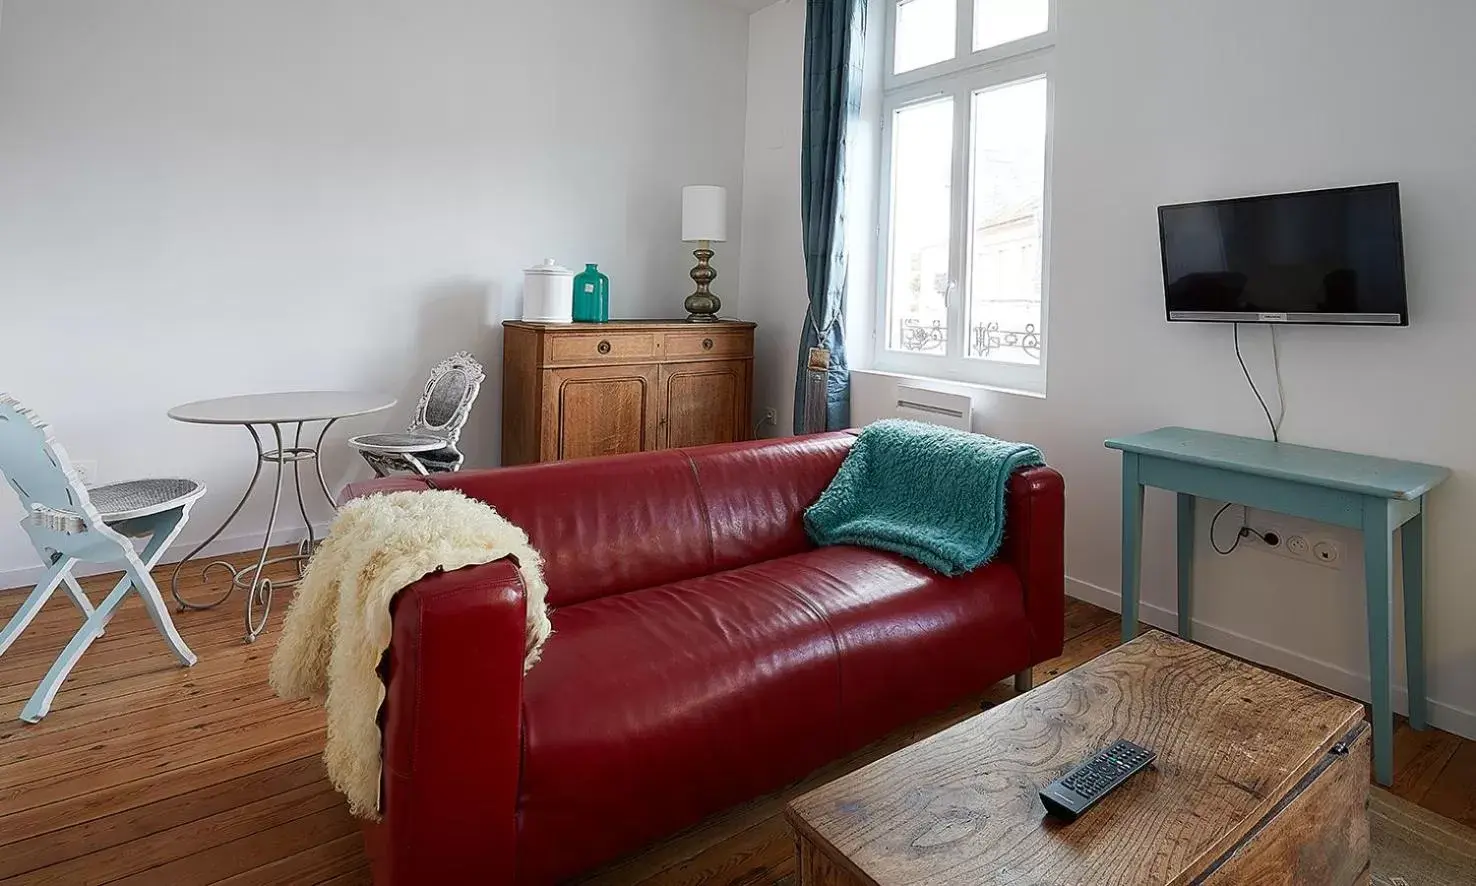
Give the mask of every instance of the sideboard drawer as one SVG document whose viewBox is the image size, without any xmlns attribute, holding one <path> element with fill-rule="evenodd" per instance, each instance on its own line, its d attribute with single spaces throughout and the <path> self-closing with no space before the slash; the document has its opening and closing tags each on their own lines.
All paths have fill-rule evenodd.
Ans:
<svg viewBox="0 0 1476 886">
<path fill-rule="evenodd" d="M 555 334 L 547 337 L 545 355 L 547 366 L 577 366 L 638 360 L 653 360 L 657 355 L 657 335 L 652 332 L 630 332 L 612 329 L 611 332 Z"/>
<path fill-rule="evenodd" d="M 718 330 L 699 330 L 670 332 L 665 335 L 663 352 L 667 359 L 748 357 L 752 354 L 752 332 Z"/>
</svg>

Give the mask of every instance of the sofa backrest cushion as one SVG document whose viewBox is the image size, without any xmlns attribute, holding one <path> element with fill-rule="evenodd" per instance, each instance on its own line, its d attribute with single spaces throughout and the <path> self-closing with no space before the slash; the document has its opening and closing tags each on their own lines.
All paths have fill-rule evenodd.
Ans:
<svg viewBox="0 0 1476 886">
<path fill-rule="evenodd" d="M 692 578 L 712 572 L 711 540 L 699 490 L 687 457 L 676 450 L 432 476 L 431 483 L 438 488 L 455 489 L 487 503 L 528 534 L 531 544 L 544 558 L 549 605 L 556 608 L 638 589 Z"/>
<path fill-rule="evenodd" d="M 711 527 L 714 571 L 721 571 L 803 552 L 813 547 L 803 527 L 803 511 L 815 502 L 834 477 L 854 441 L 854 434 L 842 432 L 685 450 L 694 468 Z"/>
<path fill-rule="evenodd" d="M 427 479 L 435 488 L 454 489 L 485 502 L 528 533 L 531 544 L 544 556 L 549 605 L 558 608 L 643 588 L 675 582 L 805 551 L 812 547 L 803 527 L 803 513 L 834 477 L 854 438 L 846 432 L 820 435 L 437 475 Z"/>
</svg>

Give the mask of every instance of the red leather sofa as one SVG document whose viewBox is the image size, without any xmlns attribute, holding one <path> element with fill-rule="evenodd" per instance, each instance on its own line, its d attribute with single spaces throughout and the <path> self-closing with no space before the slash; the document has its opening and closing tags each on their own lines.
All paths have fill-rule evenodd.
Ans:
<svg viewBox="0 0 1476 886">
<path fill-rule="evenodd" d="M 1007 535 L 996 562 L 951 580 L 889 553 L 851 547 L 815 548 L 803 529 L 802 514 L 832 479 L 855 437 L 833 434 L 417 478 L 393 478 L 350 486 L 350 496 L 402 489 L 448 488 L 487 502 L 525 531 L 544 558 L 555 632 L 529 674 L 522 674 L 525 605 L 519 574 L 510 560 L 428 576 L 397 596 L 385 673 L 382 823 L 364 826 L 377 886 L 550 883 L 592 869 L 736 803 L 769 793 L 866 744 L 1060 653 L 1063 641 L 1063 481 L 1049 467 L 1019 471 L 1008 486 Z"/>
</svg>

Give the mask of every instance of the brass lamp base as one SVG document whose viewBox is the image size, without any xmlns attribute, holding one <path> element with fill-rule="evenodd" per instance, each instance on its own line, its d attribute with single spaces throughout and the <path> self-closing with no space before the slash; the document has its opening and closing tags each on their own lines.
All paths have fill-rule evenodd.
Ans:
<svg viewBox="0 0 1476 886">
<path fill-rule="evenodd" d="M 715 254 L 710 248 L 709 241 L 700 241 L 700 246 L 693 253 L 698 263 L 689 274 L 696 284 L 696 291 L 685 299 L 684 307 L 688 312 L 687 321 L 695 323 L 715 322 L 719 319 L 717 315 L 721 307 L 720 299 L 709 290 L 710 285 L 717 277 L 717 271 L 710 266 L 710 261 Z"/>
</svg>

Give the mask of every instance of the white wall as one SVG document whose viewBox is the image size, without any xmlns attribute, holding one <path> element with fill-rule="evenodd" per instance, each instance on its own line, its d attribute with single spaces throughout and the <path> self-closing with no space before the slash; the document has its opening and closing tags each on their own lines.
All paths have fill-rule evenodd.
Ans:
<svg viewBox="0 0 1476 886">
<path fill-rule="evenodd" d="M 742 231 L 745 248 L 742 258 L 741 297 L 746 319 L 756 322 L 762 332 L 756 337 L 754 406 L 759 415 L 772 406 L 778 414 L 777 424 L 763 429 L 764 435 L 787 434 L 792 430 L 796 356 L 806 304 L 806 285 L 799 187 L 802 114 L 803 46 L 806 6 L 803 0 L 780 0 L 750 17 Z"/>
<path fill-rule="evenodd" d="M 1188 2 L 1061 0 L 1057 51 L 1052 288 L 1048 334 L 1053 338 L 1047 397 L 1038 399 L 973 389 L 977 430 L 1039 443 L 1068 483 L 1068 566 L 1073 594 L 1116 606 L 1120 567 L 1118 459 L 1100 444 L 1107 437 L 1174 423 L 1248 435 L 1265 435 L 1264 419 L 1239 374 L 1226 326 L 1164 323 L 1155 207 L 1166 202 L 1385 180 L 1402 181 L 1413 327 L 1406 329 L 1291 328 L 1283 331 L 1282 354 L 1290 410 L 1282 433 L 1288 441 L 1448 465 L 1456 475 L 1431 501 L 1426 637 L 1435 723 L 1476 738 L 1476 602 L 1469 576 L 1476 573 L 1476 551 L 1467 538 L 1476 521 L 1476 424 L 1466 393 L 1476 375 L 1476 301 L 1469 296 L 1476 273 L 1476 117 L 1452 110 L 1469 106 L 1465 35 L 1476 31 L 1476 5 L 1394 4 L 1376 0 L 1195 0 Z M 1349 692 L 1367 693 L 1361 552 L 1356 536 L 1277 517 L 1277 525 L 1326 533 L 1345 544 L 1344 569 L 1333 571 L 1247 550 L 1220 559 L 1201 541 L 1195 564 L 1202 638 Z M 1172 498 L 1149 493 L 1144 591 L 1149 619 L 1168 626 L 1173 616 Z M 893 381 L 863 374 L 856 379 L 855 420 L 874 418 L 885 409 Z M 778 119 L 798 107 L 798 79 L 790 90 L 754 91 L 748 119 Z M 797 200 L 794 193 L 750 191 L 746 214 L 777 217 Z M 762 33 L 755 15 L 751 52 L 788 52 L 799 43 Z M 744 255 L 748 268 L 769 264 L 767 239 Z M 1269 369 L 1262 332 L 1247 358 Z M 785 68 L 789 59 L 751 60 L 749 69 Z M 775 293 L 800 283 L 775 277 L 767 286 Z M 753 300 L 765 295 L 750 288 L 749 313 L 767 310 Z M 750 142 L 747 173 L 760 169 Z"/>
<path fill-rule="evenodd" d="M 0 385 L 43 413 L 76 458 L 97 460 L 103 481 L 145 474 L 183 474 L 206 481 L 212 491 L 184 536 L 198 541 L 225 515 L 249 474 L 251 450 L 244 431 L 181 426 L 164 417 L 169 406 L 193 399 L 272 389 L 357 388 L 389 391 L 403 398 L 395 412 L 345 424 L 334 432 L 327 472 L 334 485 L 362 472 L 340 442 L 349 434 L 403 425 L 426 369 L 449 351 L 468 347 L 489 363 L 489 379 L 465 437 L 473 464 L 494 463 L 498 448 L 500 320 L 517 314 L 523 268 L 548 255 L 572 264 L 597 260 L 612 279 L 613 316 L 679 316 L 693 259 L 679 239 L 680 187 L 695 182 L 728 186 L 736 232 L 741 204 L 747 15 L 741 8 L 691 0 L 315 0 L 125 0 L 7 0 L 0 35 L 0 296 L 4 320 Z M 35 557 L 7 518 L 0 530 L 0 587 L 15 584 Z M 737 237 L 718 252 L 727 312 L 739 313 Z M 261 502 L 239 532 L 260 532 L 266 510 Z M 225 547 L 247 547 L 244 533 Z"/>
</svg>

